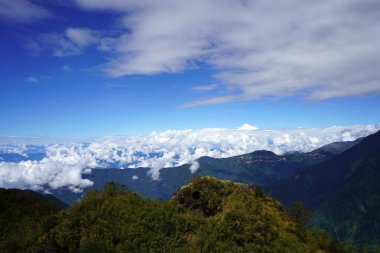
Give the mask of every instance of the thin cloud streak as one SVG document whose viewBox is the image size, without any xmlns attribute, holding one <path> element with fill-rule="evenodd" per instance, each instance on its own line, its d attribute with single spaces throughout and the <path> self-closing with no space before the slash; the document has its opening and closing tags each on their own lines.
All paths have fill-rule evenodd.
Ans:
<svg viewBox="0 0 380 253">
<path fill-rule="evenodd" d="M 29 22 L 37 20 L 46 18 L 52 16 L 52 13 L 48 10 L 42 7 L 27 0 L 0 0 L 0 18 L 8 20 L 12 22 L 22 23 Z"/>
</svg>

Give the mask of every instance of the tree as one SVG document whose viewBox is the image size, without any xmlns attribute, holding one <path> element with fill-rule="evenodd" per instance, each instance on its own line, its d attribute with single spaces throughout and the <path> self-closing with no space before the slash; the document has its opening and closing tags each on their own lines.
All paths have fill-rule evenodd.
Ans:
<svg viewBox="0 0 380 253">
<path fill-rule="evenodd" d="M 298 201 L 299 202 L 293 202 L 288 210 L 288 213 L 291 219 L 295 222 L 299 224 L 304 225 L 308 222 L 311 217 L 311 212 L 304 208 L 303 203 Z"/>
</svg>

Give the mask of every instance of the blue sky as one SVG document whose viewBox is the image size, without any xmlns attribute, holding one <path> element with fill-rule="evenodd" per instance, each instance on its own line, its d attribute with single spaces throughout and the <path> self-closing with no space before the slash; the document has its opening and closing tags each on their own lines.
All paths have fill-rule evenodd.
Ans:
<svg viewBox="0 0 380 253">
<path fill-rule="evenodd" d="M 321 6 L 309 6 L 299 1 L 299 8 L 308 15 L 301 16 L 285 4 L 274 7 L 259 1 L 245 6 L 241 1 L 195 1 L 191 7 L 172 1 L 108 1 L 93 0 L 55 1 L 0 0 L 0 109 L 0 136 L 47 136 L 78 137 L 139 134 L 170 129 L 199 129 L 213 127 L 235 128 L 247 122 L 260 128 L 321 127 L 335 125 L 380 124 L 380 70 L 380 51 L 377 45 L 380 40 L 379 6 L 372 1 L 321 1 Z"/>
</svg>

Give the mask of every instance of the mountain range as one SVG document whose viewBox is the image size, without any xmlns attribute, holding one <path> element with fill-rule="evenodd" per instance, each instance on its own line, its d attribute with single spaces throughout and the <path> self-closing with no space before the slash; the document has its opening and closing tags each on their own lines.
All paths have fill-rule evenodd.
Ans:
<svg viewBox="0 0 380 253">
<path fill-rule="evenodd" d="M 52 190 L 52 195 L 45 195 L 30 191 L 21 191 L 35 199 L 32 203 L 52 203 L 60 209 L 77 201 L 84 198 L 87 193 L 96 190 L 101 190 L 110 182 L 118 183 L 148 199 L 156 199 L 169 200 L 178 189 L 200 176 L 210 176 L 220 179 L 243 183 L 257 187 L 261 187 L 266 193 L 282 202 L 288 206 L 295 202 L 301 201 L 305 207 L 313 212 L 312 218 L 308 221 L 308 226 L 326 231 L 338 241 L 344 241 L 359 245 L 370 245 L 379 243 L 380 233 L 380 185 L 380 131 L 372 135 L 350 142 L 340 142 L 332 143 L 307 153 L 296 152 L 279 155 L 269 151 L 261 150 L 238 156 L 218 159 L 209 157 L 202 157 L 197 160 L 199 167 L 191 172 L 191 164 L 160 169 L 160 180 L 152 180 L 149 168 L 125 169 L 92 169 L 91 173 L 84 176 L 94 182 L 93 186 L 88 188 L 82 193 L 75 193 L 64 187 Z M 14 192 L 10 195 L 19 193 Z"/>
<path fill-rule="evenodd" d="M 307 153 L 296 152 L 279 155 L 269 151 L 261 150 L 238 156 L 218 159 L 209 157 L 202 157 L 197 160 L 199 167 L 194 171 L 190 170 L 192 165 L 188 164 L 180 166 L 160 169 L 160 180 L 152 180 L 149 168 L 123 169 L 92 169 L 91 173 L 83 176 L 94 182 L 93 186 L 88 188 L 82 193 L 75 193 L 64 187 L 52 190 L 53 195 L 67 204 L 71 204 L 83 198 L 87 192 L 96 189 L 101 190 L 110 182 L 115 182 L 124 185 L 130 190 L 146 198 L 168 200 L 181 187 L 188 184 L 194 177 L 203 176 L 210 176 L 220 179 L 249 184 L 260 187 L 271 196 L 278 199 L 286 205 L 299 201 L 303 202 L 304 206 L 314 213 L 308 225 L 328 232 L 339 241 L 345 241 L 360 245 L 379 244 L 380 232 L 380 185 L 380 131 L 375 134 L 350 142 L 340 142 L 332 143 Z"/>
<path fill-rule="evenodd" d="M 280 199 L 283 203 L 288 204 L 294 201 L 302 201 L 306 207 L 314 211 L 315 215 L 311 223 L 315 226 L 323 229 L 335 235 L 337 239 L 352 242 L 356 244 L 364 244 L 370 242 L 379 242 L 380 233 L 380 131 L 365 138 L 357 145 L 323 162 L 305 169 L 274 186 L 270 186 L 265 189 L 274 197 Z"/>
<path fill-rule="evenodd" d="M 282 155 L 277 155 L 272 152 L 264 150 L 234 157 L 218 159 L 209 157 L 202 157 L 198 159 L 199 167 L 193 174 L 190 170 L 190 164 L 177 167 L 160 169 L 160 180 L 152 180 L 149 174 L 149 168 L 125 169 L 93 169 L 91 174 L 85 176 L 95 183 L 91 189 L 102 189 L 107 183 L 111 181 L 123 184 L 129 189 L 149 198 L 168 200 L 179 187 L 188 184 L 194 176 L 212 176 L 217 178 L 236 182 L 247 183 L 262 187 L 267 193 L 288 205 L 295 201 L 302 201 L 307 208 L 313 211 L 314 215 L 310 222 L 310 226 L 327 231 L 338 240 L 361 244 L 376 243 L 380 235 L 379 231 L 380 219 L 380 201 L 378 192 L 380 192 L 380 177 L 379 173 L 380 163 L 380 132 L 363 138 L 350 142 L 332 143 L 307 153 L 290 153 Z M 83 196 L 83 194 L 73 193 L 67 189 L 62 188 L 53 191 L 53 195 L 70 204 Z"/>
<path fill-rule="evenodd" d="M 199 167 L 193 174 L 190 170 L 191 165 L 187 164 L 176 167 L 164 168 L 160 170 L 160 180 L 153 180 L 149 173 L 150 168 L 122 169 L 92 169 L 92 173 L 84 175 L 84 177 L 94 182 L 93 186 L 85 190 L 96 189 L 102 189 L 107 182 L 116 182 L 124 185 L 129 189 L 145 197 L 164 200 L 169 199 L 174 192 L 180 187 L 187 184 L 193 176 L 211 176 L 222 179 L 245 183 L 250 183 L 261 187 L 273 185 L 295 174 L 304 168 L 320 163 L 334 156 L 359 143 L 361 139 L 353 141 L 332 143 L 307 153 L 302 153 L 298 152 L 281 155 L 277 155 L 272 152 L 263 150 L 253 152 L 248 154 L 226 158 L 220 158 L 202 157 L 197 160 Z M 74 193 L 66 188 L 60 188 L 52 191 L 53 195 L 68 204 L 72 203 L 83 196 L 83 193 Z"/>
</svg>

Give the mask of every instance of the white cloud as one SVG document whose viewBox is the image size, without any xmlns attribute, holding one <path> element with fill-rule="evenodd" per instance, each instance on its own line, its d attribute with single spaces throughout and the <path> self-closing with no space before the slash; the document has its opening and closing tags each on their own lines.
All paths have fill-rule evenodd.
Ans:
<svg viewBox="0 0 380 253">
<path fill-rule="evenodd" d="M 0 144 L 0 153 L 11 154 L 17 154 L 22 156 L 27 157 L 27 154 L 24 152 L 27 151 L 27 148 L 25 144 L 12 144 L 4 145 Z"/>
<path fill-rule="evenodd" d="M 132 175 L 132 180 L 137 180 L 138 178 L 138 176 L 134 175 L 133 177 Z"/>
<path fill-rule="evenodd" d="M 25 82 L 38 83 L 39 82 L 39 78 L 38 78 L 34 76 L 30 76 L 24 79 Z"/>
<path fill-rule="evenodd" d="M 27 22 L 45 18 L 51 16 L 51 12 L 46 9 L 27 0 L 0 0 L 0 18 L 4 18 L 11 21 L 16 22 Z"/>
<path fill-rule="evenodd" d="M 51 146 L 48 151 L 47 157 L 39 161 L 32 161 L 28 160 L 17 163 L 11 162 L 0 162 L 0 186 L 7 188 L 27 188 L 37 190 L 42 189 L 47 186 L 50 188 L 55 189 L 65 186 L 75 192 L 81 191 L 81 189 L 92 185 L 91 181 L 82 178 L 82 174 L 89 173 L 85 168 L 90 165 L 96 165 L 90 158 L 82 157 L 73 147 Z"/>
<path fill-rule="evenodd" d="M 198 161 L 194 161 L 189 168 L 189 169 L 192 174 L 196 172 L 199 168 L 200 166 Z"/>
<path fill-rule="evenodd" d="M 91 10 L 112 10 L 124 16 L 125 34 L 117 38 L 115 50 L 120 54 L 110 62 L 106 72 L 113 77 L 137 74 L 153 74 L 179 72 L 197 67 L 197 62 L 209 65 L 215 70 L 215 82 L 226 89 L 218 96 L 200 99 L 188 102 L 183 107 L 256 99 L 266 97 L 302 96 L 309 99 L 327 99 L 336 97 L 364 95 L 380 91 L 380 73 L 377 68 L 380 63 L 380 24 L 379 20 L 380 4 L 375 0 L 339 0 L 335 1 L 323 0 L 316 3 L 300 0 L 288 0 L 279 2 L 242 0 L 195 0 L 191 2 L 163 0 L 154 1 L 84 0 L 76 0 L 81 7 Z"/>
<path fill-rule="evenodd" d="M 48 145 L 46 149 L 46 158 L 40 161 L 24 161 L 19 163 L 5 162 L 0 162 L 0 187 L 11 187 L 39 189 L 45 186 L 55 189 L 63 186 L 67 186 L 74 191 L 79 191 L 83 188 L 92 185 L 91 181 L 82 178 L 82 174 L 89 173 L 88 168 L 102 167 L 107 168 L 127 168 L 150 167 L 149 175 L 154 179 L 159 179 L 161 168 L 190 164 L 192 172 L 197 169 L 196 159 L 205 156 L 220 158 L 234 156 L 260 150 L 269 150 L 279 154 L 292 151 L 310 151 L 326 144 L 338 141 L 350 141 L 370 134 L 380 130 L 380 125 L 350 126 L 337 126 L 326 128 L 312 128 L 308 129 L 302 128 L 267 130 L 251 128 L 243 125 L 242 129 L 213 128 L 198 130 L 170 130 L 163 132 L 156 132 L 143 136 L 117 136 L 98 138 L 85 145 L 81 144 Z M 21 154 L 26 150 L 21 146 L 13 150 Z"/>
</svg>

